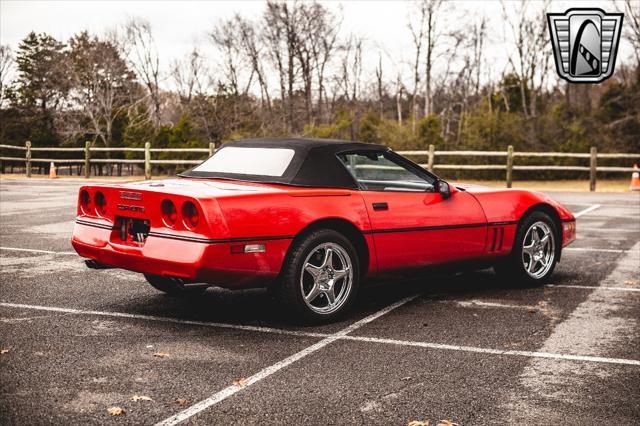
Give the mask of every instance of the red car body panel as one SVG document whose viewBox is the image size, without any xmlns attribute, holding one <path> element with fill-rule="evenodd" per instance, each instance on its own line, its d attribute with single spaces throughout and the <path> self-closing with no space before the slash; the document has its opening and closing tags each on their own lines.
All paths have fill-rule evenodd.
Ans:
<svg viewBox="0 0 640 426">
<path fill-rule="evenodd" d="M 369 264 L 361 266 L 368 277 L 385 277 L 434 265 L 460 261 L 489 259 L 510 254 L 519 219 L 530 209 L 541 206 L 554 214 L 561 225 L 563 247 L 575 239 L 575 220 L 568 210 L 544 194 L 522 190 L 499 190 L 473 186 L 458 186 L 447 199 L 438 193 L 410 192 L 378 192 L 347 189 L 309 188 L 278 184 L 239 182 L 217 179 L 199 179 L 184 178 L 124 184 L 90 185 L 81 187 L 94 201 L 97 192 L 102 192 L 106 202 L 100 214 L 93 204 L 83 207 L 79 197 L 77 219 L 71 243 L 80 255 L 106 265 L 149 274 L 178 277 L 188 281 L 209 283 L 231 288 L 263 286 L 270 284 L 278 275 L 293 240 L 307 228 L 323 221 L 340 222 L 360 232 L 368 253 Z M 179 212 L 186 201 L 194 203 L 201 219 L 196 227 L 189 230 L 179 215 L 175 225 L 169 227 L 163 219 L 161 204 L 166 199 L 171 200 Z M 144 241 L 122 240 L 119 229 L 122 218 L 148 221 L 149 231 Z M 242 252 L 246 244 L 264 244 L 264 252 Z"/>
<path fill-rule="evenodd" d="M 366 204 L 373 232 L 379 271 L 385 273 L 393 273 L 398 270 L 417 269 L 437 264 L 480 257 L 483 255 L 486 243 L 486 218 L 481 206 L 471 194 L 459 191 L 446 200 L 438 193 L 389 192 L 362 191 L 361 195 Z M 384 210 L 375 210 L 372 205 L 385 202 L 388 208 Z"/>
</svg>

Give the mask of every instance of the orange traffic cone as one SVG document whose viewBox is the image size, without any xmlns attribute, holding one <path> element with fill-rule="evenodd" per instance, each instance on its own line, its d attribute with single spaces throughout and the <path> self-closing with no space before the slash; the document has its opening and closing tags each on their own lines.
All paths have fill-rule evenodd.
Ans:
<svg viewBox="0 0 640 426">
<path fill-rule="evenodd" d="M 49 179 L 53 179 L 57 178 L 57 176 L 56 167 L 54 162 L 51 162 L 50 167 Z"/>
<path fill-rule="evenodd" d="M 640 191 L 640 169 L 639 169 L 637 164 L 634 164 L 631 181 L 630 188 L 628 188 L 632 191 Z"/>
</svg>

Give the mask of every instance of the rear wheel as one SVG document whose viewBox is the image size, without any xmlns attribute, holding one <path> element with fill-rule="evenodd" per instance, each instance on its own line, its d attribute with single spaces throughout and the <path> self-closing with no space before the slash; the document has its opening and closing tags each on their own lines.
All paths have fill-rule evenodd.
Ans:
<svg viewBox="0 0 640 426">
<path fill-rule="evenodd" d="M 207 284 L 199 285 L 185 285 L 180 279 L 155 275 L 149 274 L 144 274 L 147 281 L 151 286 L 160 291 L 172 296 L 190 295 L 199 294 L 205 291 L 208 286 Z"/>
<path fill-rule="evenodd" d="M 309 322 L 328 322 L 338 317 L 349 309 L 356 296 L 360 277 L 358 257 L 355 249 L 350 241 L 343 235 L 333 230 L 324 229 L 312 232 L 294 246 L 287 257 L 280 280 L 275 289 L 281 302 L 288 309 L 299 319 Z"/>
<path fill-rule="evenodd" d="M 558 231 L 553 221 L 545 212 L 533 212 L 522 221 L 517 231 L 512 252 L 509 256 L 494 266 L 494 270 L 501 277 L 516 285 L 532 286 L 541 285 L 551 276 L 557 262 L 559 251 Z"/>
</svg>

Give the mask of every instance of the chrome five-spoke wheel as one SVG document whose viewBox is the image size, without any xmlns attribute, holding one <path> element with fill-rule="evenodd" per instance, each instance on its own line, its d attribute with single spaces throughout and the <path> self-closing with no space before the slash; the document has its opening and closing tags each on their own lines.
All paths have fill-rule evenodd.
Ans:
<svg viewBox="0 0 640 426">
<path fill-rule="evenodd" d="M 522 218 L 515 235 L 512 251 L 508 256 L 496 259 L 494 269 L 501 279 L 513 286 L 531 286 L 540 285 L 547 281 L 552 274 L 561 253 L 561 236 L 557 226 L 549 215 L 541 211 L 533 211 Z"/>
<path fill-rule="evenodd" d="M 282 306 L 294 315 L 294 319 L 309 323 L 326 323 L 334 320 L 349 310 L 357 295 L 360 276 L 360 257 L 351 240 L 342 233 L 332 229 L 317 229 L 299 236 L 291 246 L 279 278 L 274 287 L 274 291 Z"/>
<path fill-rule="evenodd" d="M 548 224 L 542 221 L 537 221 L 530 226 L 526 232 L 522 248 L 522 260 L 525 271 L 534 279 L 538 279 L 546 275 L 550 268 L 552 267 L 555 256 L 555 244 L 554 233 Z"/>
<path fill-rule="evenodd" d="M 327 242 L 318 245 L 310 251 L 303 264 L 303 269 L 300 278 L 300 284 L 304 301 L 311 310 L 319 314 L 329 314 L 339 310 L 346 301 L 350 293 L 353 280 L 353 268 L 352 261 L 347 251 L 337 243 Z"/>
</svg>

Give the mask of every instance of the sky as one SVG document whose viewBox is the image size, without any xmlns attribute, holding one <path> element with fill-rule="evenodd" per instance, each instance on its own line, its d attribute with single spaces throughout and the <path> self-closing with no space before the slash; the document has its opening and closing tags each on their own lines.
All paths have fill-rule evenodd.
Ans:
<svg viewBox="0 0 640 426">
<path fill-rule="evenodd" d="M 123 1 L 119 0 L 103 1 L 56 1 L 0 0 L 0 44 L 9 45 L 14 52 L 20 40 L 30 31 L 45 32 L 60 40 L 66 40 L 75 33 L 85 30 L 100 34 L 125 23 L 129 18 L 136 17 L 144 18 L 151 23 L 161 60 L 161 66 L 167 75 L 173 60 L 184 58 L 196 45 L 209 54 L 211 62 L 216 62 L 207 34 L 219 20 L 232 17 L 236 12 L 246 18 L 259 18 L 264 11 L 265 1 L 177 1 L 173 0 L 155 1 Z M 347 36 L 351 33 L 365 37 L 365 78 L 370 77 L 381 54 L 385 71 L 389 75 L 401 73 L 408 79 L 413 48 L 407 22 L 412 9 L 411 3 L 399 1 L 353 1 L 320 1 L 328 8 L 342 15 L 341 35 Z M 451 1 L 447 6 L 453 10 L 446 15 L 446 25 L 454 26 L 485 14 L 491 28 L 503 28 L 502 6 L 499 1 Z M 486 78 L 500 75 L 509 68 L 507 54 L 509 47 L 508 36 L 501 31 L 495 31 L 485 52 L 487 60 Z M 554 1 L 547 12 L 563 12 L 570 7 L 599 7 L 607 11 L 613 11 L 612 3 L 608 1 Z M 618 58 L 623 60 L 631 55 L 631 47 L 622 41 Z M 444 58 L 438 62 L 442 72 L 448 61 Z"/>
</svg>

